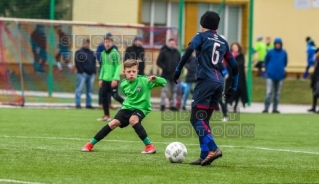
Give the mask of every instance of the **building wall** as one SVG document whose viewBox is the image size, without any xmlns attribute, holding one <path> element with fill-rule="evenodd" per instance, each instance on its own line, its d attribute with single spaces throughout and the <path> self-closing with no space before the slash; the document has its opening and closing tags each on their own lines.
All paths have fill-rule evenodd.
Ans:
<svg viewBox="0 0 319 184">
<path fill-rule="evenodd" d="M 312 8 L 305 10 L 295 9 L 294 4 L 294 0 L 254 0 L 254 25 L 253 38 L 255 43 L 257 35 L 270 36 L 271 38 L 280 37 L 283 39 L 285 49 L 287 50 L 289 58 L 288 71 L 303 71 L 306 64 L 306 49 L 305 36 L 311 36 L 317 44 L 319 44 L 319 36 L 318 32 L 319 28 L 319 24 L 315 21 L 318 16 L 319 18 L 319 9 Z M 141 4 L 142 0 L 119 0 L 115 1 L 109 0 L 93 0 L 93 2 L 88 0 L 74 0 L 72 19 L 76 21 L 89 21 L 115 23 L 130 23 L 128 24 L 140 23 L 141 9 Z M 184 43 L 188 43 L 197 30 L 197 16 L 196 7 L 198 2 L 207 3 L 221 3 L 223 0 L 185 0 L 185 4 Z M 247 51 L 248 43 L 249 4 L 249 0 L 225 0 L 226 4 L 239 4 L 243 5 L 242 18 L 242 45 Z M 178 2 L 178 0 L 170 0 L 173 2 Z"/>
<path fill-rule="evenodd" d="M 287 70 L 290 71 L 303 71 L 306 65 L 306 45 L 305 38 L 310 35 L 314 40 L 318 48 L 319 40 L 319 33 L 318 35 L 319 25 L 318 21 L 319 13 L 319 9 L 312 8 L 305 10 L 295 9 L 294 4 L 294 0 L 255 0 L 254 11 L 254 33 L 253 37 L 255 43 L 257 35 L 269 36 L 273 38 L 277 37 L 281 37 L 283 40 L 283 47 L 287 50 L 289 62 Z"/>
<path fill-rule="evenodd" d="M 241 34 L 235 36 L 239 38 L 238 42 L 239 41 L 245 49 L 248 47 L 248 8 L 249 8 L 248 4 L 249 0 L 226 0 L 225 5 L 222 10 L 222 14 L 221 17 L 224 24 L 220 26 L 224 28 L 216 31 L 221 34 L 233 34 L 234 32 L 238 32 Z M 219 7 L 223 1 L 221 0 L 185 0 L 184 13 L 184 20 L 182 29 L 183 33 L 182 38 L 183 36 L 182 46 L 184 49 L 194 36 L 199 30 L 199 20 L 201 15 L 205 9 L 210 10 L 214 9 L 214 11 L 219 11 Z M 229 17 L 227 20 L 223 19 L 227 10 L 227 17 L 229 14 L 228 7 L 231 7 L 227 5 L 235 5 L 242 8 L 237 10 L 239 14 L 241 10 L 240 22 L 235 21 Z M 151 1 L 149 0 L 139 0 L 140 4 L 139 13 L 139 23 L 146 23 L 145 21 L 143 22 L 141 17 L 145 17 L 144 12 L 141 11 L 144 7 L 143 3 Z M 232 24 L 234 27 L 237 23 L 240 24 L 240 29 L 239 27 L 234 31 L 230 32 L 229 30 L 225 33 L 226 27 L 230 28 Z M 178 3 L 178 0 L 162 0 L 162 2 Z M 234 24 L 229 23 L 233 20 Z M 234 16 L 235 10 L 231 16 Z M 150 5 L 145 4 L 146 7 Z M 155 6 L 155 13 L 157 10 Z M 175 16 L 179 16 L 176 13 Z M 161 0 L 156 0 L 157 2 Z M 207 5 L 207 7 L 202 7 Z M 173 26 L 178 26 L 177 24 Z M 227 25 L 225 24 L 227 21 Z M 234 40 L 234 34 L 233 37 Z"/>
<path fill-rule="evenodd" d="M 197 29 L 198 23 L 197 13 L 198 7 L 198 3 L 193 2 L 189 2 L 185 4 L 185 21 L 184 28 L 185 32 L 184 37 L 184 48 L 186 45 L 186 48 L 188 44 L 198 31 Z"/>
<path fill-rule="evenodd" d="M 198 3 L 218 3 L 216 4 L 222 3 L 222 0 L 185 0 L 185 23 L 185 27 L 184 44 L 188 44 L 191 40 L 198 30 L 197 31 L 198 20 L 199 18 L 197 14 L 198 7 Z M 248 5 L 249 0 L 225 0 L 225 4 L 230 5 L 242 5 L 242 20 L 241 25 L 242 23 L 241 30 L 241 44 L 245 50 L 248 46 L 248 20 L 249 16 L 248 12 L 249 8 L 249 3 Z"/>
<path fill-rule="evenodd" d="M 118 23 L 125 23 L 134 24 L 138 23 L 139 0 L 83 0 L 74 0 L 73 9 L 73 14 L 72 16 L 74 21 L 88 21 L 97 22 Z"/>
</svg>

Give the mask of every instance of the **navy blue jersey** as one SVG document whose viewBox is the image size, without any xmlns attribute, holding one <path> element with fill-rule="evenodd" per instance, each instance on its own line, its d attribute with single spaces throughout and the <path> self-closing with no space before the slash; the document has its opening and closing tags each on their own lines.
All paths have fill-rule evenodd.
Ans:
<svg viewBox="0 0 319 184">
<path fill-rule="evenodd" d="M 223 83 L 223 77 L 222 70 L 224 69 L 223 64 L 223 59 L 228 60 L 233 58 L 228 45 L 227 41 L 217 34 L 215 31 L 209 30 L 209 31 L 198 33 L 195 36 L 191 41 L 193 49 L 195 50 L 198 64 L 198 69 L 197 78 L 206 79 Z"/>
<path fill-rule="evenodd" d="M 178 78 L 181 71 L 188 59 L 191 55 L 194 50 L 196 53 L 196 58 L 198 66 L 197 75 L 197 79 L 200 79 L 214 81 L 221 83 L 225 82 L 224 81 L 222 72 L 224 68 L 223 60 L 227 61 L 227 65 L 231 68 L 231 75 L 233 79 L 231 87 L 235 92 L 237 90 L 238 82 L 238 67 L 235 59 L 230 51 L 227 41 L 220 36 L 213 30 L 208 30 L 208 31 L 197 33 L 188 46 L 185 51 L 182 57 L 175 70 L 176 73 L 174 75 L 179 73 Z"/>
</svg>

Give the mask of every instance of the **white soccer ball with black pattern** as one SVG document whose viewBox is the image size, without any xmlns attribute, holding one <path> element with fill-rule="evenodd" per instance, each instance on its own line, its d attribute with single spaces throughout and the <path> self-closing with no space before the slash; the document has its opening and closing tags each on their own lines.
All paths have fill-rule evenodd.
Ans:
<svg viewBox="0 0 319 184">
<path fill-rule="evenodd" d="M 187 150 L 184 144 L 180 142 L 172 142 L 166 147 L 165 154 L 166 158 L 172 163 L 182 163 L 185 159 L 187 155 Z"/>
</svg>

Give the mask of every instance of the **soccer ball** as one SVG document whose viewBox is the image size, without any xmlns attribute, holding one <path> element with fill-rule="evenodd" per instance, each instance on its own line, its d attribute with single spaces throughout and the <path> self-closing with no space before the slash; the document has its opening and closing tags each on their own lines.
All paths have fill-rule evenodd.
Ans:
<svg viewBox="0 0 319 184">
<path fill-rule="evenodd" d="M 185 159 L 187 155 L 187 150 L 184 144 L 179 142 L 171 142 L 166 148 L 165 153 L 165 157 L 172 163 L 182 163 Z"/>
</svg>

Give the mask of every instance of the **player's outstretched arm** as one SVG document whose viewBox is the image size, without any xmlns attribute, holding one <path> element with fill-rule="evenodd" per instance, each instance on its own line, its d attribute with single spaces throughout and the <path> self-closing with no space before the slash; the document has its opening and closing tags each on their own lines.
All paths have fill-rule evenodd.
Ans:
<svg viewBox="0 0 319 184">
<path fill-rule="evenodd" d="M 192 43 L 190 43 L 186 49 L 181 59 L 176 68 L 176 71 L 181 71 L 184 66 L 194 51 Z"/>
<path fill-rule="evenodd" d="M 178 82 L 176 81 L 179 79 L 181 72 L 181 71 L 188 60 L 194 51 L 192 43 L 190 44 L 189 44 L 184 53 L 175 70 L 174 77 L 174 81 L 177 85 Z"/>
<path fill-rule="evenodd" d="M 153 75 L 148 77 L 150 86 L 151 89 L 157 87 L 163 87 L 165 86 L 167 82 L 166 79 L 165 79 L 161 77 L 158 77 Z"/>
<path fill-rule="evenodd" d="M 181 72 L 182 69 L 194 51 L 195 50 L 201 45 L 203 39 L 202 38 L 201 34 L 197 33 L 192 40 L 186 49 L 182 57 L 175 70 L 174 77 L 174 81 L 177 85 L 178 82 L 176 81 L 179 79 Z"/>
</svg>

